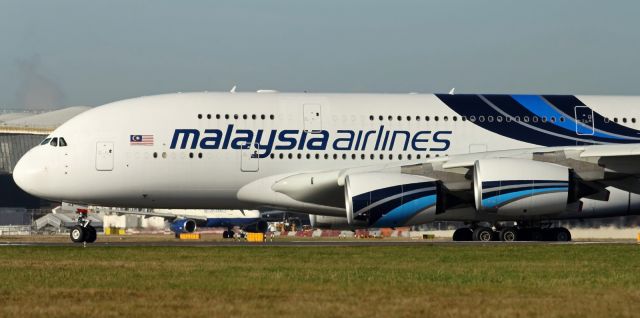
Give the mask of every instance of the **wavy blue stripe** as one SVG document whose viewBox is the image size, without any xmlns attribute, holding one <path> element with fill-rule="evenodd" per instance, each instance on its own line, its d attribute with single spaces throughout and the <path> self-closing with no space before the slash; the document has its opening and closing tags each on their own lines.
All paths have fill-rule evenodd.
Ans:
<svg viewBox="0 0 640 318">
<path fill-rule="evenodd" d="M 430 195 L 413 200 L 403 204 L 392 210 L 384 215 L 373 224 L 372 227 L 392 227 L 403 226 L 405 222 L 419 212 L 436 203 L 436 195 Z"/>
<path fill-rule="evenodd" d="M 486 208 L 493 208 L 508 201 L 509 201 L 534 195 L 534 194 L 556 192 L 563 191 L 567 191 L 569 187 L 553 187 L 555 188 L 535 189 L 530 189 L 514 192 L 503 194 L 488 198 L 483 198 L 482 202 L 482 206 Z"/>
<path fill-rule="evenodd" d="M 533 113 L 540 117 L 545 117 L 549 118 L 553 117 L 558 118 L 553 124 L 557 126 L 565 129 L 575 134 L 576 132 L 576 125 L 584 129 L 588 129 L 589 133 L 592 128 L 577 122 L 571 116 L 567 116 L 559 112 L 543 100 L 540 96 L 534 95 L 511 95 L 516 101 Z M 621 140 L 626 140 L 628 139 L 596 131 L 594 131 L 594 136 L 602 138 Z M 563 122 L 559 120 L 560 117 L 565 117 L 566 120 Z"/>
</svg>

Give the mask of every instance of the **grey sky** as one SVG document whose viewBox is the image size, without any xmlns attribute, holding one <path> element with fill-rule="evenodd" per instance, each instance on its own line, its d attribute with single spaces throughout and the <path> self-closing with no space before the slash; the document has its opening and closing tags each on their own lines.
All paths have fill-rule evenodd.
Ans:
<svg viewBox="0 0 640 318">
<path fill-rule="evenodd" d="M 0 0 L 0 108 L 40 108 L 69 105 L 97 105 L 124 98 L 177 91 L 227 90 L 237 83 L 240 90 L 275 89 L 283 91 L 344 92 L 446 92 L 453 86 L 459 92 L 639 94 L 640 54 L 640 1 L 500 1 L 496 0 L 442 1 L 238 1 L 62 1 Z"/>
</svg>

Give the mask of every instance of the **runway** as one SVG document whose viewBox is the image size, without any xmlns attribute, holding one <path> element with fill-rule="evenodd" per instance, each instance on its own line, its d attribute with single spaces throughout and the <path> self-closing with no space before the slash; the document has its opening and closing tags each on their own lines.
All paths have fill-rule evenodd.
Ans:
<svg viewBox="0 0 640 318">
<path fill-rule="evenodd" d="M 257 247 L 349 247 L 404 246 L 441 246 L 445 245 L 452 246 L 467 246 L 472 245 L 483 246 L 506 245 L 577 245 L 600 244 L 636 244 L 636 241 L 626 240 L 582 241 L 562 242 L 534 242 L 530 241 L 514 242 L 469 242 L 439 241 L 420 240 L 406 241 L 379 241 L 373 240 L 351 241 L 331 241 L 311 240 L 263 242 L 206 241 L 177 241 L 157 241 L 129 242 L 125 241 L 119 242 L 97 242 L 85 245 L 76 243 L 66 242 L 24 242 L 8 241 L 0 242 L 0 247 L 17 246 L 70 247 L 70 246 L 85 247 L 89 248 L 94 247 Z"/>
</svg>

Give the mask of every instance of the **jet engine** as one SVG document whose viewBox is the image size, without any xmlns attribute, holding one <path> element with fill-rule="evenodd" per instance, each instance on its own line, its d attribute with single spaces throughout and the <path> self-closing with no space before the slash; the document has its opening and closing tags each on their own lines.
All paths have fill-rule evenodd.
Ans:
<svg viewBox="0 0 640 318">
<path fill-rule="evenodd" d="M 482 159 L 475 162 L 473 178 L 475 206 L 477 211 L 497 213 L 499 215 L 514 217 L 549 215 L 560 213 L 566 210 L 568 203 L 576 201 L 576 181 L 570 169 L 564 166 L 554 164 L 523 159 Z"/>
<path fill-rule="evenodd" d="M 170 224 L 170 230 L 175 233 L 177 234 L 184 233 L 191 233 L 195 232 L 196 228 L 196 223 L 194 220 L 190 219 L 179 219 L 177 220 L 176 220 Z"/>
<path fill-rule="evenodd" d="M 353 225 L 350 225 L 346 217 L 327 216 L 310 214 L 309 217 L 312 228 L 316 229 L 339 230 L 350 230 L 362 228 L 366 228 L 367 226 L 366 222 L 362 220 L 355 220 Z"/>
<path fill-rule="evenodd" d="M 437 180 L 423 176 L 397 173 L 375 172 L 347 175 L 345 181 L 345 199 L 347 220 L 348 224 L 354 226 L 361 222 L 370 227 L 395 227 L 422 224 L 433 220 L 436 213 L 443 212 L 443 196 L 441 192 L 442 186 Z"/>
</svg>

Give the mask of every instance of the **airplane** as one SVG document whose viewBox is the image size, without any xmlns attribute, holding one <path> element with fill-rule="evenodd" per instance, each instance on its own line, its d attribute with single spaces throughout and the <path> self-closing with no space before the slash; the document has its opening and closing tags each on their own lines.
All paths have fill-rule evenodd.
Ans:
<svg viewBox="0 0 640 318">
<path fill-rule="evenodd" d="M 268 227 L 268 223 L 262 219 L 260 210 L 220 210 L 198 209 L 155 209 L 152 211 L 110 209 L 107 211 L 121 215 L 126 214 L 159 217 L 165 218 L 171 222 L 169 226 L 170 229 L 175 235 L 177 239 L 181 233 L 194 233 L 198 227 L 203 228 L 228 228 L 223 233 L 223 238 L 233 238 L 235 233 L 234 229 L 237 227 L 244 232 L 263 233 L 267 231 Z M 83 242 L 84 237 L 80 226 L 75 226 L 70 234 L 71 237 L 74 242 Z"/>
<path fill-rule="evenodd" d="M 113 207 L 87 206 L 70 204 L 64 201 L 62 204 L 67 211 L 74 211 L 79 214 L 78 224 L 83 224 L 73 226 L 70 230 L 70 236 L 72 241 L 78 243 L 86 242 L 89 243 L 95 242 L 97 238 L 97 233 L 87 216 L 89 211 L 94 212 L 121 215 L 139 215 L 147 217 L 160 217 L 170 221 L 169 228 L 178 239 L 181 233 L 193 233 L 199 228 L 228 228 L 222 234 L 222 238 L 234 238 L 236 228 L 244 232 L 257 233 L 265 233 L 268 229 L 268 225 L 267 221 L 263 219 L 260 211 L 256 210 L 218 210 L 196 209 L 155 209 L 151 210 L 133 209 L 125 209 Z"/>
<path fill-rule="evenodd" d="M 13 176 L 17 185 L 30 194 L 47 199 L 96 205 L 150 208 L 227 209 L 273 209 L 319 215 L 347 227 L 401 227 L 437 221 L 463 221 L 466 225 L 453 232 L 454 241 L 572 240 L 567 228 L 552 226 L 558 220 L 637 215 L 640 207 L 640 165 L 636 164 L 640 151 L 640 96 L 461 94 L 331 94 L 287 93 L 265 90 L 254 93 L 228 92 L 203 92 L 157 95 L 124 100 L 93 108 L 64 123 L 18 161 Z"/>
</svg>

